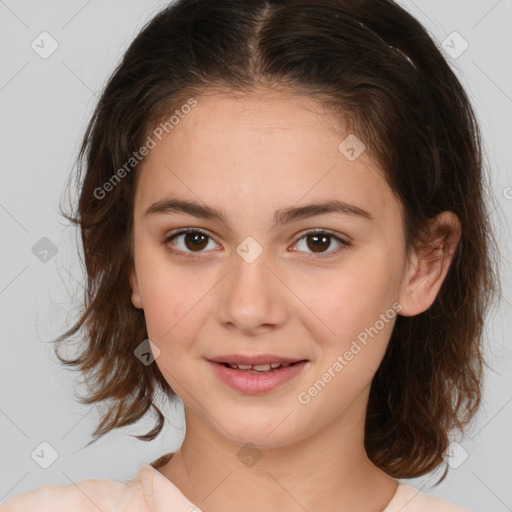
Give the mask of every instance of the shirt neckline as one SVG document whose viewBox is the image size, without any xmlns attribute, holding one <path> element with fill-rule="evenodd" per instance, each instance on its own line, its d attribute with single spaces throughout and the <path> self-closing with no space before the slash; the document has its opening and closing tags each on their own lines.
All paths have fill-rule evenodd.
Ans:
<svg viewBox="0 0 512 512">
<path fill-rule="evenodd" d="M 144 496 L 150 512 L 160 512 L 160 510 L 154 496 L 155 488 L 157 488 L 160 496 L 164 495 L 164 502 L 166 496 L 173 500 L 173 504 L 177 501 L 176 505 L 189 508 L 193 506 L 194 512 L 203 512 L 198 506 L 190 501 L 174 483 L 158 471 L 157 467 L 164 464 L 172 457 L 173 453 L 169 453 L 162 456 L 155 461 L 141 466 L 137 475 L 141 482 Z M 398 485 L 394 495 L 390 501 L 382 512 L 393 512 L 394 509 L 398 510 L 411 491 L 418 493 L 417 489 L 398 481 Z M 156 467 L 152 465 L 156 463 Z"/>
<path fill-rule="evenodd" d="M 162 474 L 154 467 L 150 464 L 143 464 L 139 470 L 137 476 L 141 484 L 143 496 L 150 512 L 160 512 L 167 509 L 166 506 L 171 503 L 178 510 L 194 510 L 194 512 L 203 512 L 200 508 L 189 500 L 176 485 Z M 158 502 L 155 498 L 155 492 L 158 497 Z"/>
</svg>

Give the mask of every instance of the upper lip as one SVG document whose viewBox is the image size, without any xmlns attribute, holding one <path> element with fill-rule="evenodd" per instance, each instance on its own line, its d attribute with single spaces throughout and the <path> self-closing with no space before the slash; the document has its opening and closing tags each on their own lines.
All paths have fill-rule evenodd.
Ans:
<svg viewBox="0 0 512 512">
<path fill-rule="evenodd" d="M 255 365 L 270 363 L 293 363 L 304 360 L 306 359 L 285 357 L 269 354 L 250 355 L 232 354 L 225 355 L 209 358 L 209 361 L 220 363 L 236 364 Z"/>
</svg>

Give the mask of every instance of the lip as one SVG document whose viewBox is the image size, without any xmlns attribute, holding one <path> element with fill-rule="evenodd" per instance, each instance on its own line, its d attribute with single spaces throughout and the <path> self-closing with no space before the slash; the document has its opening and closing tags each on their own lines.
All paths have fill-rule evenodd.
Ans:
<svg viewBox="0 0 512 512">
<path fill-rule="evenodd" d="M 217 363 L 239 364 L 254 365 L 272 363 L 293 363 L 305 360 L 304 358 L 290 358 L 269 354 L 246 355 L 238 354 L 230 354 L 207 359 L 210 361 Z"/>
<path fill-rule="evenodd" d="M 266 373 L 258 374 L 245 372 L 225 366 L 221 363 L 229 361 L 216 362 L 212 360 L 208 360 L 216 375 L 220 380 L 234 389 L 243 393 L 250 394 L 259 394 L 268 392 L 289 381 L 302 372 L 309 363 L 307 360 L 301 360 L 295 364 Z M 239 364 L 263 364 L 266 362 L 281 362 L 270 360 L 267 355 L 265 361 L 258 363 L 243 363 L 238 359 Z M 291 363 L 296 362 L 291 359 Z"/>
</svg>

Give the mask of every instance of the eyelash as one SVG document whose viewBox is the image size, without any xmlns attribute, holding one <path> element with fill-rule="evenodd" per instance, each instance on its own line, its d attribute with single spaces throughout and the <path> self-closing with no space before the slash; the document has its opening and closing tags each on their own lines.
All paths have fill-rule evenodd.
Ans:
<svg viewBox="0 0 512 512">
<path fill-rule="evenodd" d="M 303 257 L 307 259 L 319 259 L 331 257 L 351 246 L 350 242 L 341 238 L 331 231 L 322 229 L 317 229 L 305 232 L 297 240 L 294 244 L 295 245 L 301 240 L 308 236 L 322 234 L 327 235 L 341 244 L 339 247 L 331 251 L 324 253 L 308 253 L 308 255 Z M 184 234 L 191 233 L 202 234 L 206 236 L 211 240 L 214 240 L 208 233 L 196 228 L 187 228 L 176 232 L 166 237 L 163 243 L 166 247 L 166 250 L 181 257 L 192 259 L 196 259 L 202 257 L 200 254 L 206 251 L 200 251 L 195 254 L 188 252 L 179 250 L 171 249 L 168 245 L 172 240 Z"/>
</svg>

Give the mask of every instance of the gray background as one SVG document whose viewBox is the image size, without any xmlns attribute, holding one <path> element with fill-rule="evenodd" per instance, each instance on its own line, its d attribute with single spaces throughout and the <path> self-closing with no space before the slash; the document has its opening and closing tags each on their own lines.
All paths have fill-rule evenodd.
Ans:
<svg viewBox="0 0 512 512">
<path fill-rule="evenodd" d="M 71 324 L 82 296 L 83 277 L 77 250 L 77 232 L 58 216 L 57 208 L 64 193 L 64 183 L 71 172 L 80 141 L 101 87 L 138 31 L 150 17 L 167 4 L 163 1 L 119 0 L 26 1 L 0 0 L 0 41 L 3 49 L 0 70 L 0 130 L 1 150 L 0 227 L 1 236 L 0 301 L 2 356 L 0 360 L 0 502 L 41 485 L 68 484 L 88 478 L 131 479 L 139 466 L 181 446 L 184 430 L 182 405 L 163 408 L 169 422 L 164 432 L 150 444 L 131 438 L 129 434 L 144 434 L 152 424 L 151 418 L 106 436 L 100 441 L 84 449 L 99 416 L 96 406 L 81 406 L 73 397 L 79 389 L 78 374 L 60 367 L 49 341 Z M 511 0 L 451 1 L 403 0 L 399 3 L 417 17 L 444 49 L 448 59 L 470 95 L 481 124 L 488 163 L 490 192 L 493 196 L 492 215 L 501 246 L 504 296 L 500 306 L 492 311 L 487 326 L 487 356 L 492 369 L 487 374 L 484 404 L 475 424 L 448 459 L 452 467 L 444 483 L 432 488 L 441 471 L 407 482 L 431 494 L 440 496 L 475 512 L 512 510 L 512 447 L 508 435 L 512 421 L 512 379 L 510 329 L 510 266 L 511 235 L 508 224 L 512 207 L 512 141 L 510 123 L 512 111 L 512 75 L 510 63 L 512 8 Z M 58 44 L 57 50 L 45 59 L 31 47 L 33 40 L 40 53 L 51 49 L 51 39 L 39 35 L 46 30 Z M 46 459 L 30 455 L 41 452 L 41 442 L 50 443 L 58 457 L 46 470 L 39 466 L 50 461 L 52 449 L 42 446 Z"/>
</svg>

